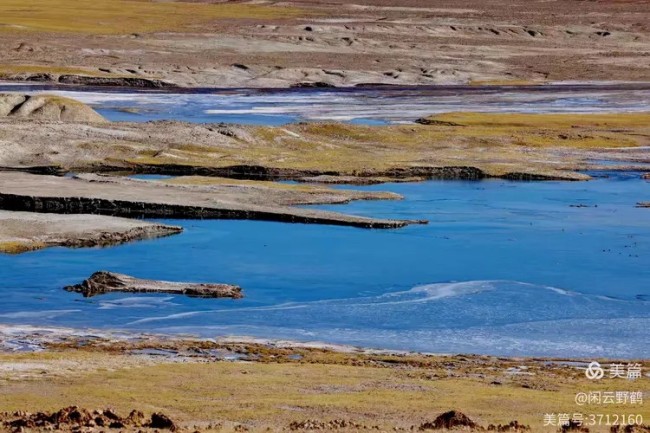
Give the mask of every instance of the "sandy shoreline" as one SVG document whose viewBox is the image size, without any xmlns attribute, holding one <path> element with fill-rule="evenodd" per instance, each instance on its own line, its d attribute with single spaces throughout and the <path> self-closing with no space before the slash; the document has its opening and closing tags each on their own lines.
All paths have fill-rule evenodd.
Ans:
<svg viewBox="0 0 650 433">
<path fill-rule="evenodd" d="M 130 330 L 81 328 L 71 328 L 52 326 L 9 324 L 0 324 L 0 353 L 39 352 L 62 349 L 82 349 L 93 348 L 100 351 L 128 351 L 129 346 L 153 349 L 162 347 L 173 348 L 196 344 L 207 344 L 225 348 L 249 345 L 253 347 L 266 347 L 280 350 L 287 349 L 324 351 L 343 354 L 358 355 L 444 357 L 485 357 L 505 360 L 520 361 L 527 360 L 560 363 L 565 363 L 584 368 L 593 360 L 604 362 L 633 362 L 639 359 L 622 357 L 612 358 L 598 356 L 593 358 L 560 356 L 542 357 L 537 355 L 507 356 L 495 354 L 459 354 L 439 352 L 427 352 L 366 347 L 307 340 L 303 341 L 267 338 L 242 335 L 219 336 L 211 338 L 194 336 L 190 333 L 172 334 Z"/>
</svg>

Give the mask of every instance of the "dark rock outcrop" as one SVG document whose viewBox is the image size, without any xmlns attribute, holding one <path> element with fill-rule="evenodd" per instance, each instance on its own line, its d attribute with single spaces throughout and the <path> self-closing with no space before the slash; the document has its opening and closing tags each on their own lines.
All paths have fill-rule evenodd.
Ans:
<svg viewBox="0 0 650 433">
<path fill-rule="evenodd" d="M 289 87 L 294 88 L 335 88 L 336 86 L 330 83 L 324 82 L 300 82 L 294 84 Z"/>
<path fill-rule="evenodd" d="M 172 431 L 176 431 L 178 429 L 175 423 L 168 417 L 164 414 L 160 413 L 154 413 L 151 417 L 151 422 L 149 423 L 149 427 L 157 429 L 164 429 Z"/>
<path fill-rule="evenodd" d="M 50 165 L 44 165 L 42 166 L 36 166 L 14 167 L 0 166 L 0 171 L 12 171 L 30 173 L 30 174 L 45 175 L 64 176 L 67 171 L 60 166 Z"/>
<path fill-rule="evenodd" d="M 303 170 L 252 165 L 236 165 L 220 167 L 206 167 L 176 164 L 130 164 L 130 166 L 120 168 L 131 170 L 136 173 L 145 174 L 178 175 L 186 176 L 191 175 L 212 176 L 246 180 L 264 180 L 268 181 L 287 180 L 293 180 L 300 181 L 305 178 L 313 178 L 319 176 L 353 176 L 359 178 L 355 183 L 364 184 L 363 178 L 373 179 L 383 177 L 397 180 L 416 178 L 438 180 L 479 180 L 489 178 L 501 178 L 509 180 L 522 180 L 526 181 L 541 180 L 578 180 L 569 174 L 563 175 L 552 175 L 516 172 L 512 172 L 501 175 L 491 175 L 477 167 L 469 166 L 442 166 L 438 167 L 424 166 L 399 167 L 382 170 L 373 170 L 357 171 L 350 173 L 333 170 Z M 105 171 L 116 170 L 112 166 Z M 101 166 L 96 171 L 104 171 Z"/>
<path fill-rule="evenodd" d="M 558 432 L 563 433 L 573 432 L 578 433 L 588 433 L 590 430 L 581 423 L 576 420 L 570 419 L 567 424 L 561 426 L 558 430 Z"/>
<path fill-rule="evenodd" d="M 243 297 L 242 291 L 239 286 L 224 284 L 173 282 L 139 279 L 126 275 L 104 271 L 100 271 L 95 273 L 89 278 L 79 284 L 65 287 L 66 291 L 82 293 L 84 297 L 92 297 L 98 295 L 115 292 L 138 293 L 161 293 L 185 295 L 190 297 L 211 298 L 227 298 L 238 299 Z"/>
<path fill-rule="evenodd" d="M 61 75 L 58 79 L 58 83 L 91 86 L 104 86 L 125 87 L 146 88 L 150 88 L 154 89 L 159 88 L 176 87 L 175 85 L 161 80 L 145 78 L 129 77 L 102 77 L 75 75 Z"/>
</svg>

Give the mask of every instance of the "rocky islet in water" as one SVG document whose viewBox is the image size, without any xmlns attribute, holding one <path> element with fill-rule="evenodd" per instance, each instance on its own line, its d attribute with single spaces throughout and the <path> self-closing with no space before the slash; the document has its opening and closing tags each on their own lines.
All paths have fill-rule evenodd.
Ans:
<svg viewBox="0 0 650 433">
<path fill-rule="evenodd" d="M 175 282 L 141 279 L 122 274 L 104 271 L 98 271 L 79 284 L 64 287 L 65 291 L 81 293 L 85 297 L 91 297 L 104 294 L 117 292 L 124 293 L 153 293 L 176 294 L 200 298 L 227 298 L 238 299 L 243 297 L 242 290 L 239 286 L 227 284 Z"/>
</svg>

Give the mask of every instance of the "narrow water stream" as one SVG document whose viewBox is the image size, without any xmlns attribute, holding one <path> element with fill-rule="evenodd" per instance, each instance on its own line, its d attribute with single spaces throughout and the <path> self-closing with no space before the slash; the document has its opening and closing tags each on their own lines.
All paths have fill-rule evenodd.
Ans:
<svg viewBox="0 0 650 433">
<path fill-rule="evenodd" d="M 382 87 L 370 88 L 307 89 L 196 89 L 156 91 L 102 88 L 81 88 L 35 84 L 0 83 L 0 92 L 47 93 L 75 98 L 91 105 L 109 120 L 139 122 L 155 120 L 173 120 L 195 122 L 220 122 L 249 124 L 278 125 L 300 121 L 340 121 L 375 125 L 379 124 L 412 122 L 421 117 L 436 113 L 462 111 L 543 113 L 634 112 L 647 111 L 650 104 L 650 84 L 607 85 L 565 84 L 561 85 L 494 87 L 450 86 L 403 88 Z"/>
</svg>

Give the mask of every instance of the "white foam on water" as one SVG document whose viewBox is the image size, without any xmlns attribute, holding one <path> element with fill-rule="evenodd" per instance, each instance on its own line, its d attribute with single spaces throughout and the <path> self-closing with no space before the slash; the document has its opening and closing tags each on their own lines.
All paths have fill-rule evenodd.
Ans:
<svg viewBox="0 0 650 433">
<path fill-rule="evenodd" d="M 434 352 L 461 352 L 512 355 L 583 356 L 599 355 L 624 357 L 650 348 L 650 339 L 645 338 L 646 343 L 638 342 L 647 332 L 650 315 L 650 302 L 639 300 L 615 300 L 594 295 L 588 295 L 559 288 L 514 281 L 492 280 L 480 280 L 419 285 L 410 289 L 372 296 L 289 303 L 259 307 L 228 308 L 185 312 L 137 320 L 125 325 L 137 329 L 145 329 L 153 323 L 164 332 L 184 332 L 213 337 L 215 333 L 221 335 L 249 335 L 261 338 L 307 340 L 389 349 Z"/>
<path fill-rule="evenodd" d="M 99 309 L 131 308 L 156 308 L 179 305 L 170 301 L 175 298 L 171 296 L 169 297 L 130 297 L 107 301 L 101 301 Z"/>
<path fill-rule="evenodd" d="M 224 309 L 202 310 L 166 315 L 167 316 L 151 317 L 137 320 L 126 324 L 128 326 L 159 321 L 163 321 L 193 317 L 205 314 L 218 313 L 227 313 L 252 311 L 257 312 L 270 311 L 287 310 L 303 308 L 307 307 L 309 304 L 287 303 L 272 306 L 256 307 L 245 307 L 233 309 Z"/>
<path fill-rule="evenodd" d="M 331 328 L 315 330 L 267 325 L 241 325 L 171 326 L 157 328 L 161 333 L 189 333 L 202 337 L 232 338 L 236 339 L 245 336 L 275 340 L 286 340 L 324 344 L 346 345 L 373 349 L 414 351 L 429 353 L 473 353 L 503 356 L 540 356 L 578 358 L 583 357 L 604 357 L 620 359 L 646 358 L 650 350 L 650 342 L 647 337 L 647 330 L 650 325 L 650 319 L 608 319 L 570 320 L 536 323 L 531 327 L 527 324 L 515 324 L 497 327 L 476 327 L 465 329 L 426 330 L 359 329 L 339 327 L 334 324 Z M 619 330 L 625 334 L 623 339 L 612 334 L 609 330 Z"/>
<path fill-rule="evenodd" d="M 409 290 L 382 295 L 376 298 L 381 305 L 399 304 L 420 303 L 428 302 L 450 297 L 470 295 L 488 290 L 494 290 L 496 281 L 470 281 L 466 282 L 438 283 L 417 286 Z M 382 301 L 385 299 L 393 299 L 395 298 L 399 299 L 394 301 Z"/>
<path fill-rule="evenodd" d="M 67 310 L 55 310 L 33 311 L 21 311 L 17 312 L 7 313 L 0 314 L 0 318 L 11 319 L 25 319 L 29 318 L 48 319 L 54 318 L 63 315 L 79 312 L 83 310 L 73 309 L 69 309 Z"/>
</svg>

